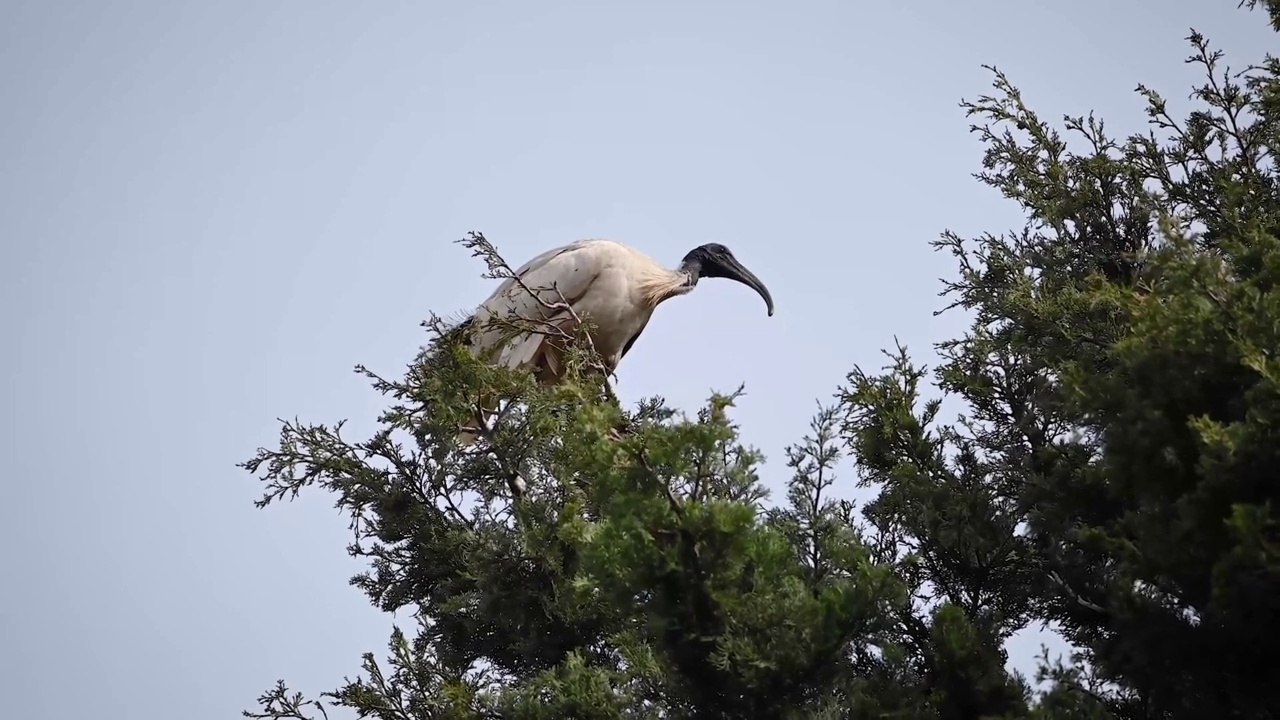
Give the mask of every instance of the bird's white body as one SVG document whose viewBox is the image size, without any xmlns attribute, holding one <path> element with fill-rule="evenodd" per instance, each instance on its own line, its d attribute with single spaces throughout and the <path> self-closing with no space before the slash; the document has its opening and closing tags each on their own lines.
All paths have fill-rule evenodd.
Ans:
<svg viewBox="0 0 1280 720">
<path fill-rule="evenodd" d="M 606 239 L 585 239 L 544 252 L 517 269 L 479 306 L 470 321 L 470 351 L 480 359 L 507 368 L 532 370 L 542 383 L 558 383 L 565 375 L 563 338 L 575 335 L 580 321 L 590 323 L 590 340 L 608 372 L 613 372 L 648 323 L 658 305 L 670 298 L 691 292 L 700 277 L 725 277 L 746 284 L 762 296 L 772 316 L 774 303 L 763 283 L 737 261 L 726 247 L 715 243 L 699 246 L 686 255 L 678 270 L 666 268 L 644 253 L 623 243 Z M 460 444 L 469 444 L 476 439 L 476 429 L 465 428 L 458 438 Z M 542 326 L 513 332 L 512 323 Z M 552 324 L 559 332 L 547 332 Z"/>
<path fill-rule="evenodd" d="M 503 367 L 536 369 L 548 382 L 557 379 L 563 372 L 562 359 L 547 333 L 525 332 L 512 337 L 500 327 L 483 325 L 494 318 L 551 323 L 567 334 L 575 332 L 577 320 L 590 321 L 592 343 L 610 372 L 615 369 L 634 338 L 643 331 L 659 302 L 690 290 L 685 273 L 663 267 L 646 254 L 618 241 L 588 238 L 542 253 L 515 271 L 516 280 L 508 277 L 478 309 L 474 316 L 479 328 L 471 344 L 472 352 Z"/>
</svg>

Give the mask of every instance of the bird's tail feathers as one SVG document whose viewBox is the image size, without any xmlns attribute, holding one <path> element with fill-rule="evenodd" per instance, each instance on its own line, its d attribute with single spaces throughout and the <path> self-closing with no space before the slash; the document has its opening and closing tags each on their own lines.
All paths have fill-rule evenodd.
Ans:
<svg viewBox="0 0 1280 720">
<path fill-rule="evenodd" d="M 513 369 L 527 368 L 533 365 L 546 339 L 544 335 L 532 333 L 524 333 L 505 345 L 499 354 L 497 360 L 498 365 Z"/>
<path fill-rule="evenodd" d="M 439 342 L 449 343 L 461 341 L 468 342 L 470 334 L 475 325 L 475 315 L 468 311 L 458 311 L 450 317 L 441 318 L 443 329 L 439 338 Z"/>
</svg>

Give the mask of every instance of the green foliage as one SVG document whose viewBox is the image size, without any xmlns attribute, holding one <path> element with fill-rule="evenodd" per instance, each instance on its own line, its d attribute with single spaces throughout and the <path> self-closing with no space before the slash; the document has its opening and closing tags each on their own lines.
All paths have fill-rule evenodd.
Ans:
<svg viewBox="0 0 1280 720">
<path fill-rule="evenodd" d="M 1058 683 L 1037 711 L 1059 716 L 1180 717 L 1268 717 L 1280 711 L 1280 649 L 1254 641 L 1273 631 L 1280 610 L 1274 469 L 1280 465 L 1274 355 L 1280 344 L 1276 282 L 1279 197 L 1275 173 L 1277 67 L 1273 59 L 1242 78 L 1221 68 L 1221 55 L 1193 32 L 1191 62 L 1203 67 L 1207 81 L 1192 94 L 1201 104 L 1184 123 L 1174 120 L 1161 96 L 1142 86 L 1153 130 L 1117 142 L 1095 118 L 1065 118 L 1066 137 L 1035 114 L 1005 77 L 997 72 L 996 94 L 966 105 L 987 148 L 981 180 L 1022 204 L 1029 222 L 1021 233 L 964 240 L 948 232 L 937 244 L 955 255 L 962 271 L 947 290 L 975 319 L 965 336 L 942 344 L 937 388 L 964 401 L 969 414 L 953 425 L 938 424 L 938 400 L 919 406 L 921 371 L 900 351 L 882 375 L 854 371 L 843 399 L 849 409 L 845 425 L 865 481 L 883 488 L 867 515 L 876 526 L 909 539 L 911 571 L 923 565 L 939 595 L 998 636 L 1032 619 L 1054 621 L 1081 651 L 1073 667 L 1051 666 L 1044 676 Z"/>
<path fill-rule="evenodd" d="M 1093 117 L 1066 118 L 1059 130 L 1035 114 L 1005 75 L 995 72 L 995 93 L 964 105 L 987 152 L 979 179 L 1022 206 L 1028 222 L 1020 232 L 966 239 L 945 232 L 935 245 L 956 257 L 959 271 L 945 289 L 972 323 L 962 336 L 939 344 L 940 365 L 929 372 L 898 346 L 880 372 L 856 368 L 786 458 L 791 474 L 784 502 L 771 503 L 758 475 L 764 458 L 742 442 L 729 414 L 740 391 L 713 397 L 691 418 L 652 398 L 626 411 L 602 382 L 584 334 L 569 353 L 570 377 L 557 387 L 484 364 L 462 349 L 466 329 L 431 320 L 432 340 L 398 381 L 358 368 L 391 403 L 370 438 L 348 440 L 342 427 L 284 422 L 278 444 L 243 463 L 266 484 L 261 507 L 314 486 L 333 495 L 353 530 L 349 552 L 369 564 L 352 582 L 381 610 L 413 609 L 414 628 L 395 630 L 384 659 L 367 654 L 359 677 L 311 702 L 278 683 L 246 717 L 312 719 L 339 705 L 369 718 L 1031 718 L 1044 719 L 1268 717 L 1280 714 L 1280 620 L 1280 360 L 1280 191 L 1274 158 L 1280 134 L 1280 65 L 1273 57 L 1241 76 L 1221 68 L 1221 56 L 1193 32 L 1191 61 L 1206 71 L 1188 119 L 1176 121 L 1161 96 L 1143 86 L 1151 129 L 1118 141 Z M 1003 642 L 1028 624 L 1053 622 L 1077 649 L 1069 659 L 1043 657 L 1036 690 L 1007 670 Z M 835 496 L 840 463 L 849 456 L 871 500 L 861 507 Z M 454 437 L 482 400 L 500 408 L 475 445 L 459 447 Z M 464 241 L 499 277 L 511 271 L 482 235 Z M 944 397 L 960 401 L 965 413 L 950 423 L 940 417 Z"/>
</svg>

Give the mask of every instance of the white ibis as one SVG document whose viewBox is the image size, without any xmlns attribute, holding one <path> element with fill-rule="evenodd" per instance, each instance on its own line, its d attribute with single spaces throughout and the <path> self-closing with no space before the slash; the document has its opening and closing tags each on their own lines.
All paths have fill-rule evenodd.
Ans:
<svg viewBox="0 0 1280 720">
<path fill-rule="evenodd" d="M 485 325 L 495 319 L 522 320 L 550 325 L 572 337 L 579 321 L 589 320 L 593 327 L 588 337 L 611 374 L 645 328 L 657 306 L 668 299 L 692 292 L 701 278 L 729 278 L 750 287 L 764 299 L 769 317 L 775 312 L 771 294 L 759 278 L 740 263 L 726 246 L 715 243 L 701 245 L 688 252 L 677 269 L 667 269 L 640 251 L 614 240 L 586 239 L 544 252 L 516 270 L 513 278 L 507 278 L 463 325 L 471 334 L 470 349 L 480 359 L 512 369 L 532 369 L 542 383 L 557 383 L 564 374 L 563 350 L 556 337 L 544 332 L 513 332 L 498 325 Z M 457 439 L 464 445 L 474 441 L 475 434 L 465 430 Z"/>
</svg>

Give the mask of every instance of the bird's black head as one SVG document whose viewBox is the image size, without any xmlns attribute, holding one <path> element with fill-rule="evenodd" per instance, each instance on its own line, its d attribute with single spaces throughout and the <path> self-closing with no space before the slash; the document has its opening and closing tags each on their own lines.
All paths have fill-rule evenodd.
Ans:
<svg viewBox="0 0 1280 720">
<path fill-rule="evenodd" d="M 740 263 L 726 246 L 718 243 L 709 243 L 695 248 L 686 254 L 680 266 L 694 278 L 725 278 L 734 280 L 744 284 L 756 291 L 766 302 L 768 315 L 773 316 L 774 306 L 770 293 L 762 281 Z"/>
</svg>

